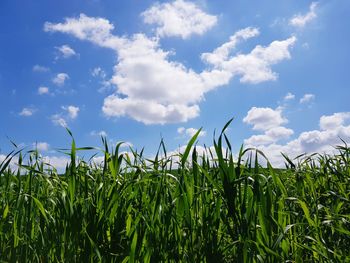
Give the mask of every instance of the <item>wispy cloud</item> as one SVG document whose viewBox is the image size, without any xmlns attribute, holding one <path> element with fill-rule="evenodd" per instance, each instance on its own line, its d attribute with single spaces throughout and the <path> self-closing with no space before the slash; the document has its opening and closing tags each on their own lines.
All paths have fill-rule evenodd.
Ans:
<svg viewBox="0 0 350 263">
<path fill-rule="evenodd" d="M 51 121 L 56 125 L 58 125 L 64 127 L 68 127 L 68 123 L 66 123 L 70 120 L 73 120 L 77 118 L 80 110 L 80 108 L 76 106 L 70 105 L 68 106 L 64 106 L 60 107 L 65 111 L 60 113 L 52 115 L 51 117 Z"/>
<path fill-rule="evenodd" d="M 289 92 L 284 96 L 284 100 L 287 101 L 295 99 L 295 95 L 290 92 Z"/>
<path fill-rule="evenodd" d="M 289 24 L 296 27 L 301 28 L 302 28 L 308 23 L 313 20 L 317 17 L 316 8 L 318 4 L 317 2 L 312 2 L 309 8 L 309 12 L 304 15 L 299 14 L 294 16 L 289 20 Z"/>
<path fill-rule="evenodd" d="M 70 78 L 68 74 L 64 73 L 58 73 L 52 80 L 52 82 L 58 86 L 63 86 L 65 84 L 66 80 L 68 80 Z"/>
<path fill-rule="evenodd" d="M 26 107 L 22 109 L 20 113 L 19 111 L 19 114 L 20 116 L 29 117 L 33 115 L 37 110 L 36 108 L 32 107 Z"/>
<path fill-rule="evenodd" d="M 57 59 L 62 58 L 66 59 L 71 57 L 74 56 L 78 56 L 78 54 L 74 51 L 76 50 L 72 49 L 69 45 L 63 45 L 59 47 L 56 47 L 56 49 L 57 49 L 59 53 L 57 57 L 55 58 Z"/>
<path fill-rule="evenodd" d="M 49 94 L 49 88 L 44 86 L 40 86 L 38 89 L 38 94 L 40 95 Z"/>
<path fill-rule="evenodd" d="M 35 72 L 47 72 L 51 70 L 47 67 L 46 67 L 39 65 L 34 65 L 32 70 Z"/>
<path fill-rule="evenodd" d="M 300 104 L 305 104 L 310 102 L 314 100 L 315 99 L 315 95 L 313 94 L 304 94 L 303 96 L 299 101 Z"/>
</svg>

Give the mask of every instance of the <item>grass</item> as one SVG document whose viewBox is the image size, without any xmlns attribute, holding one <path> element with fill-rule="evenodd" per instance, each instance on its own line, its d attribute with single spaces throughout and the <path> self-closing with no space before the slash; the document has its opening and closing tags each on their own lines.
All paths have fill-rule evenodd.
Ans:
<svg viewBox="0 0 350 263">
<path fill-rule="evenodd" d="M 230 144 L 225 134 L 228 123 L 214 142 L 214 149 L 201 157 L 197 152 L 195 144 L 200 131 L 190 140 L 184 153 L 178 156 L 178 161 L 168 155 L 162 141 L 154 160 L 147 160 L 142 153 L 131 150 L 129 155 L 119 153 L 119 145 L 111 150 L 103 138 L 104 163 L 100 166 L 77 158 L 77 153 L 92 148 L 77 148 L 73 138 L 69 153 L 71 161 L 63 174 L 58 174 L 56 169 L 45 164 L 36 150 L 28 152 L 28 161 L 24 164 L 21 151 L 11 153 L 0 165 L 0 262 L 222 262 L 350 262 L 350 150 L 346 145 L 337 147 L 338 155 L 316 155 L 311 158 L 292 160 L 286 157 L 286 169 L 274 169 L 267 161 L 267 167 L 261 167 L 258 160 L 265 159 L 263 153 L 253 149 L 241 149 L 237 160 L 233 159 Z M 9 164 L 14 156 L 18 156 L 18 169 L 12 171 Z"/>
</svg>

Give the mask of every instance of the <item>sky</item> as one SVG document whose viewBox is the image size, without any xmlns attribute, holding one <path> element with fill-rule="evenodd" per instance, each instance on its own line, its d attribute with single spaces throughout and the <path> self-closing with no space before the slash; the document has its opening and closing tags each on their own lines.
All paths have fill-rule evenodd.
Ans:
<svg viewBox="0 0 350 263">
<path fill-rule="evenodd" d="M 202 126 L 198 146 L 212 146 L 214 130 L 220 131 L 229 119 L 234 119 L 227 133 L 235 152 L 242 145 L 262 149 L 273 164 L 279 166 L 283 164 L 281 152 L 293 157 L 303 153 L 330 153 L 343 140 L 350 143 L 350 109 L 349 105 L 350 31 L 350 4 L 348 0 L 309 1 L 207 0 L 143 1 L 81 0 L 59 1 L 29 0 L 1 0 L 0 5 L 0 120 L 0 162 L 13 148 L 12 141 L 25 150 L 37 148 L 47 161 L 58 167 L 64 167 L 68 159 L 56 150 L 69 147 L 71 140 L 65 128 L 71 129 L 78 146 L 102 147 L 101 136 L 106 136 L 111 146 L 123 140 L 125 151 L 130 146 L 140 151 L 144 146 L 147 156 L 154 155 L 162 137 L 169 151 L 182 150 L 192 135 Z"/>
</svg>

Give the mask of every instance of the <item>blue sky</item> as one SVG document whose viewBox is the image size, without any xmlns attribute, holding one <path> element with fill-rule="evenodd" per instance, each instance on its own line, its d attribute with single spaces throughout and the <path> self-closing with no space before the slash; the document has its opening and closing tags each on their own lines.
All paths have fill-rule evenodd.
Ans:
<svg viewBox="0 0 350 263">
<path fill-rule="evenodd" d="M 261 148 L 276 165 L 280 164 L 279 153 L 284 152 L 292 156 L 305 152 L 330 152 L 340 137 L 350 142 L 349 74 L 350 62 L 350 22 L 348 18 L 350 2 L 346 0 L 330 1 L 230 1 L 226 0 L 170 1 L 110 1 L 88 0 L 60 1 L 33 1 L 6 0 L 0 2 L 0 21 L 3 26 L 0 31 L 0 157 L 13 149 L 9 139 L 29 150 L 35 143 L 44 156 L 54 164 L 61 165 L 66 160 L 54 149 L 68 147 L 71 140 L 63 127 L 70 127 L 79 146 L 101 146 L 100 135 L 106 135 L 111 144 L 125 140 L 138 149 L 145 147 L 148 155 L 154 154 L 162 136 L 170 152 L 182 147 L 199 127 L 204 127 L 198 144 L 212 145 L 213 131 L 222 127 L 231 117 L 235 118 L 228 133 L 236 150 L 242 144 Z"/>
</svg>

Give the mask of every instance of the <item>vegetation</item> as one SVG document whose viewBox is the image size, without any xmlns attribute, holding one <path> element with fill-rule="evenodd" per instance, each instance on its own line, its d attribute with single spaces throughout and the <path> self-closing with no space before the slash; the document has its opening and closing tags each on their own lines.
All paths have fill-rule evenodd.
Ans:
<svg viewBox="0 0 350 263">
<path fill-rule="evenodd" d="M 350 262 L 350 150 L 346 144 L 337 148 L 339 153 L 331 156 L 317 155 L 290 160 L 286 157 L 286 169 L 274 169 L 267 161 L 267 167 L 261 167 L 258 160 L 265 159 L 263 153 L 253 149 L 241 149 L 237 160 L 233 159 L 230 144 L 224 132 L 229 122 L 215 141 L 213 150 L 199 157 L 195 145 L 199 132 L 190 140 L 186 149 L 177 159 L 168 155 L 162 141 L 154 160 L 148 160 L 139 152 L 130 149 L 130 155 L 119 153 L 120 143 L 111 151 L 103 138 L 104 162 L 100 165 L 78 159 L 77 152 L 92 148 L 77 148 L 73 139 L 69 154 L 71 161 L 64 174 L 58 174 L 55 168 L 44 163 L 37 151 L 29 151 L 27 164 L 23 164 L 22 152 L 12 152 L 0 165 L 0 262 L 222 262 Z M 18 169 L 12 171 L 9 164 L 14 156 L 18 156 Z"/>
</svg>

